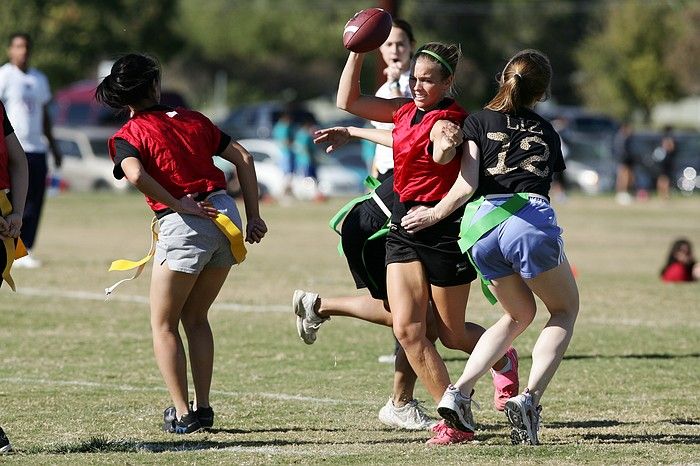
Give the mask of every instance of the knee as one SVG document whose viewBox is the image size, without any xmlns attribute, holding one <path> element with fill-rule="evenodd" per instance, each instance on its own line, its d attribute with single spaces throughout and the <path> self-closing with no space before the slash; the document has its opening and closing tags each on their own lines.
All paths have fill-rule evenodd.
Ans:
<svg viewBox="0 0 700 466">
<path fill-rule="evenodd" d="M 406 351 L 410 352 L 411 348 L 422 343 L 425 339 L 424 329 L 417 325 L 402 325 L 395 322 L 393 328 L 395 337 L 396 337 L 400 344 Z"/>
<path fill-rule="evenodd" d="M 206 316 L 185 316 L 183 315 L 181 320 L 183 327 L 187 333 L 200 330 L 209 328 L 209 324 L 208 320 Z"/>
<path fill-rule="evenodd" d="M 450 349 L 463 351 L 467 350 L 466 345 L 466 337 L 463 335 L 457 335 L 451 331 L 447 333 L 441 334 L 439 336 L 440 341 L 446 348 Z"/>
</svg>

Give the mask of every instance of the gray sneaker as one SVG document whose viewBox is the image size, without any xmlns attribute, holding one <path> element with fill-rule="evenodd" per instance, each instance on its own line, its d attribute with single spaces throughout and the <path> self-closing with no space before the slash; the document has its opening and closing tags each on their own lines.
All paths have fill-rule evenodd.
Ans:
<svg viewBox="0 0 700 466">
<path fill-rule="evenodd" d="M 405 405 L 401 407 L 396 407 L 390 398 L 387 403 L 380 410 L 378 416 L 379 420 L 384 424 L 388 426 L 408 430 L 430 430 L 433 426 L 437 424 L 437 421 L 427 415 L 418 401 L 414 399 L 410 401 Z"/>
<path fill-rule="evenodd" d="M 449 385 L 445 391 L 437 409 L 438 413 L 444 418 L 448 425 L 464 432 L 474 432 L 474 428 L 475 424 L 473 418 L 471 408 L 471 397 L 465 397 L 454 385 Z"/>
<path fill-rule="evenodd" d="M 527 392 L 507 400 L 505 407 L 505 413 L 512 427 L 511 434 L 511 441 L 513 445 L 522 444 L 539 445 L 538 434 L 540 426 L 540 415 L 542 407 L 533 405 L 532 396 Z"/>
<path fill-rule="evenodd" d="M 301 290 L 295 290 L 292 302 L 293 310 L 297 317 L 296 321 L 298 336 L 307 344 L 313 344 L 316 340 L 316 334 L 321 324 L 331 319 L 330 317 L 324 318 L 320 316 L 316 313 L 316 309 L 319 296 L 318 294 Z"/>
<path fill-rule="evenodd" d="M 13 450 L 8 438 L 7 437 L 2 428 L 0 426 L 0 454 L 4 454 L 11 453 Z"/>
</svg>

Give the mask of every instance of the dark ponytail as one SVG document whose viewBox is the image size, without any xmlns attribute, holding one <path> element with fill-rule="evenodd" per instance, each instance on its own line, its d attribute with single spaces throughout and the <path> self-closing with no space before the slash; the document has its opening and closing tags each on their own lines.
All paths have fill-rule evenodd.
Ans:
<svg viewBox="0 0 700 466">
<path fill-rule="evenodd" d="M 154 86 L 160 81 L 160 66 L 156 59 L 147 55 L 132 53 L 123 56 L 116 61 L 112 67 L 109 75 L 104 78 L 95 90 L 95 100 L 115 109 L 122 109 L 130 105 L 134 105 L 153 97 Z"/>
</svg>

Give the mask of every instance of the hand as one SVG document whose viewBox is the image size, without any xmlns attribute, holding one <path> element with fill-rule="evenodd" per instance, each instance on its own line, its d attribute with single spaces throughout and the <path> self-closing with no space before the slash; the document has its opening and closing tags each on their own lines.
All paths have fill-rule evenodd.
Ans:
<svg viewBox="0 0 700 466">
<path fill-rule="evenodd" d="M 259 217 L 253 217 L 247 220 L 246 231 L 246 236 L 245 241 L 249 243 L 259 243 L 265 235 L 268 230 L 266 225 L 264 221 Z"/>
<path fill-rule="evenodd" d="M 392 83 L 390 82 L 395 82 L 399 81 L 402 73 L 401 68 L 401 62 L 395 62 L 389 63 L 387 67 L 383 70 L 383 74 L 387 77 L 387 82 Z"/>
<path fill-rule="evenodd" d="M 448 121 L 443 121 L 436 141 L 437 147 L 443 151 L 443 152 L 457 147 L 458 146 L 463 143 L 463 134 L 460 126 Z"/>
<path fill-rule="evenodd" d="M 406 215 L 401 219 L 401 226 L 408 232 L 412 234 L 435 224 L 440 220 L 437 215 L 434 208 L 420 205 L 412 207 Z"/>
<path fill-rule="evenodd" d="M 59 154 L 54 153 L 54 165 L 56 169 L 61 168 L 63 159 L 62 155 L 57 155 Z"/>
<path fill-rule="evenodd" d="M 0 216 L 0 239 L 4 240 L 10 237 L 9 234 L 9 224 L 6 218 Z"/>
<path fill-rule="evenodd" d="M 192 195 L 190 193 L 178 200 L 180 205 L 175 211 L 182 213 L 208 218 L 213 218 L 218 215 L 218 211 L 214 208 L 210 202 L 206 201 L 199 202 L 195 201 Z"/>
<path fill-rule="evenodd" d="M 1 233 L 7 237 L 18 238 L 20 235 L 22 223 L 22 215 L 18 213 L 13 212 L 3 219 L 6 222 L 7 228 Z"/>
<path fill-rule="evenodd" d="M 314 132 L 314 137 L 313 142 L 316 144 L 327 144 L 326 153 L 329 153 L 338 148 L 348 143 L 351 137 L 347 128 L 345 127 L 333 127 L 331 128 L 321 129 Z"/>
</svg>

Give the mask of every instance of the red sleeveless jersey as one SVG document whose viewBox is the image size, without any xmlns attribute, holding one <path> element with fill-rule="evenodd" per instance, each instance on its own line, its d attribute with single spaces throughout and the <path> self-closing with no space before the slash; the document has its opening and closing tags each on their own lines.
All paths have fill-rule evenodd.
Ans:
<svg viewBox="0 0 700 466">
<path fill-rule="evenodd" d="M 459 153 L 449 163 L 442 165 L 433 161 L 431 150 L 430 131 L 435 123 L 440 120 L 450 120 L 461 127 L 468 113 L 453 101 L 447 108 L 428 111 L 417 124 L 411 125 L 412 121 L 418 109 L 412 101 L 398 109 L 394 116 L 393 142 L 394 164 L 394 189 L 399 195 L 401 202 L 412 201 L 419 201 L 423 202 L 438 201 L 445 196 L 454 183 L 459 173 L 461 157 Z"/>
<path fill-rule="evenodd" d="M 116 154 L 115 139 L 120 138 L 125 140 L 139 151 L 139 158 L 147 173 L 177 199 L 189 194 L 203 193 L 226 188 L 224 173 L 214 165 L 213 158 L 220 142 L 221 132 L 208 118 L 198 112 L 182 108 L 177 108 L 173 110 L 163 109 L 150 110 L 135 114 L 109 141 L 110 156 L 113 160 Z M 154 212 L 168 207 L 146 196 L 148 204 Z"/>
<path fill-rule="evenodd" d="M 2 123 L 4 121 L 5 111 L 4 105 L 0 101 L 0 189 L 10 189 L 11 185 L 9 169 L 9 153 L 7 149 L 5 138 L 5 130 Z"/>
</svg>

